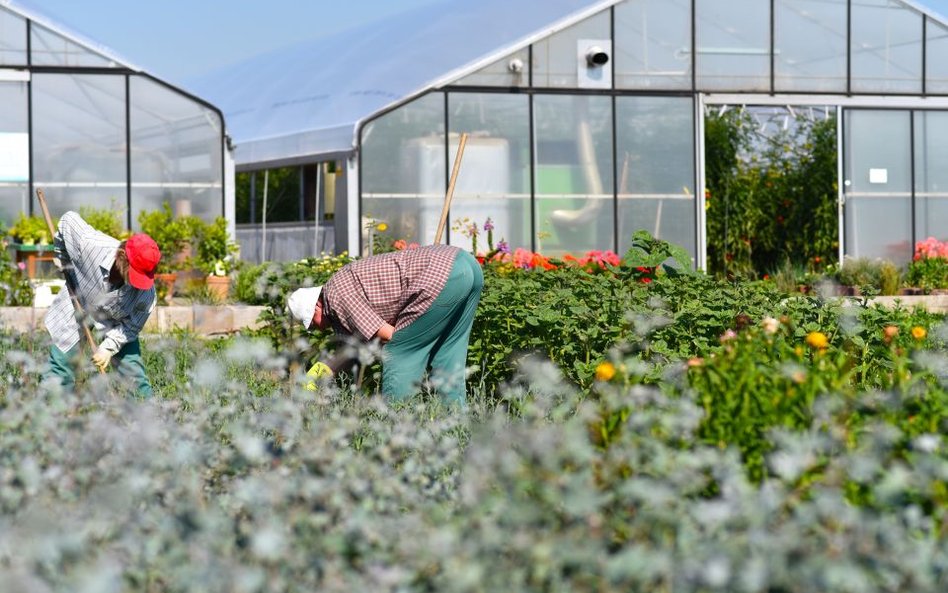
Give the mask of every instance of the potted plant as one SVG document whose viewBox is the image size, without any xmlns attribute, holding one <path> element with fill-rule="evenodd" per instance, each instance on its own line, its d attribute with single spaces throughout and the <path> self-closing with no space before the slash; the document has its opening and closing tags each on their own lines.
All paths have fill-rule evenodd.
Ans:
<svg viewBox="0 0 948 593">
<path fill-rule="evenodd" d="M 219 217 L 212 223 L 203 225 L 196 233 L 197 259 L 197 265 L 207 276 L 206 281 L 209 291 L 222 301 L 226 299 L 230 288 L 230 275 L 236 266 L 236 258 L 239 248 L 238 244 L 232 239 L 228 230 L 226 218 Z"/>
<path fill-rule="evenodd" d="M 9 229 L 8 234 L 18 243 L 22 245 L 32 245 L 36 244 L 45 245 L 49 243 L 53 238 L 49 236 L 49 232 L 45 220 L 37 216 L 27 216 L 21 212 L 15 224 Z"/>
<path fill-rule="evenodd" d="M 192 221 L 180 217 L 176 218 L 173 214 L 170 206 L 166 201 L 160 209 L 152 211 L 143 211 L 139 214 L 138 221 L 142 232 L 148 234 L 157 244 L 162 256 L 156 270 L 156 288 L 161 299 L 169 303 L 174 293 L 174 286 L 177 279 L 177 272 L 183 269 L 189 265 L 188 259 L 182 253 L 192 239 Z"/>
</svg>

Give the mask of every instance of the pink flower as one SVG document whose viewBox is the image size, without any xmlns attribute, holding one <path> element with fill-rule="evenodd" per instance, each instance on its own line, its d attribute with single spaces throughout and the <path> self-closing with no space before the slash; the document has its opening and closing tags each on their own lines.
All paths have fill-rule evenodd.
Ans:
<svg viewBox="0 0 948 593">
<path fill-rule="evenodd" d="M 406 248 L 407 244 L 405 240 L 400 239 L 395 241 L 394 241 L 393 245 L 394 249 L 398 250 L 402 250 Z"/>
<path fill-rule="evenodd" d="M 17 268 L 22 271 L 26 270 L 26 266 L 25 262 L 21 262 L 23 261 L 17 263 Z"/>
</svg>

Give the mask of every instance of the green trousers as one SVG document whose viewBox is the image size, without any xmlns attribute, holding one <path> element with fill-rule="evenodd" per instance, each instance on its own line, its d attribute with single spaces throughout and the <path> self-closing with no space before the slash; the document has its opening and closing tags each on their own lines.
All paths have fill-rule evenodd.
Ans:
<svg viewBox="0 0 948 593">
<path fill-rule="evenodd" d="M 431 382 L 445 403 L 465 405 L 466 401 L 465 390 L 465 370 L 470 333 L 483 286 L 483 275 L 479 264 L 471 254 L 462 251 L 457 257 L 445 286 L 429 310 L 409 325 L 395 332 L 392 339 L 383 348 L 382 391 L 388 399 L 396 401 L 403 400 L 417 393 L 426 370 L 431 369 Z"/>
<path fill-rule="evenodd" d="M 135 340 L 124 345 L 112 359 L 111 367 L 117 370 L 119 374 L 134 383 L 137 395 L 145 399 L 153 397 L 153 389 L 146 375 L 144 363 L 141 353 L 139 340 Z M 63 387 L 70 389 L 75 385 L 75 367 L 79 357 L 83 355 L 80 344 L 63 353 L 54 343 L 50 348 L 49 369 L 43 375 L 44 381 L 51 377 L 58 377 Z"/>
</svg>

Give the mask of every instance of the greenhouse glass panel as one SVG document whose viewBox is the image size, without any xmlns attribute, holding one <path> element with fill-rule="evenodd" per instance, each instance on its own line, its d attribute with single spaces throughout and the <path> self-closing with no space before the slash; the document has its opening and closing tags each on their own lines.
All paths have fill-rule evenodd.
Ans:
<svg viewBox="0 0 948 593">
<path fill-rule="evenodd" d="M 73 66 L 96 67 L 115 67 L 116 65 L 113 61 L 33 22 L 31 29 L 31 44 L 32 66 Z"/>
<path fill-rule="evenodd" d="M 928 18 L 926 26 L 926 49 L 928 57 L 926 61 L 926 92 L 933 94 L 948 94 L 948 60 L 932 59 L 933 56 L 943 56 L 948 55 L 948 28 Z"/>
<path fill-rule="evenodd" d="M 695 0 L 696 22 L 696 53 L 697 87 L 702 90 L 765 91 L 770 87 L 770 3 L 757 0 Z"/>
<path fill-rule="evenodd" d="M 0 65 L 27 65 L 27 32 L 26 19 L 0 7 Z"/>
<path fill-rule="evenodd" d="M 911 112 L 895 110 L 846 110 L 844 118 L 844 153 L 845 157 L 844 180 L 845 201 L 844 210 L 845 250 L 847 256 L 856 257 L 883 258 L 900 264 L 908 261 L 912 253 L 911 182 Z"/>
<path fill-rule="evenodd" d="M 614 7 L 615 35 L 615 88 L 672 90 L 691 89 L 691 0 L 628 0 Z"/>
<path fill-rule="evenodd" d="M 457 135 L 465 132 L 469 134 L 455 188 L 448 226 L 453 229 L 450 234 L 450 243 L 468 249 L 472 248 L 471 233 L 466 230 L 475 222 L 481 230 L 486 219 L 491 218 L 495 228 L 493 234 L 495 241 L 505 240 L 513 248 L 531 248 L 529 110 L 527 95 L 449 93 L 449 129 L 452 139 L 449 162 L 453 165 L 457 149 Z M 478 236 L 478 251 L 486 251 L 486 234 Z M 440 215 L 440 200 L 437 207 Z"/>
<path fill-rule="evenodd" d="M 922 15 L 893 0 L 861 0 L 852 4 L 851 87 L 854 92 L 875 93 L 921 93 L 922 43 Z"/>
<path fill-rule="evenodd" d="M 464 86 L 524 87 L 529 86 L 529 50 L 524 48 L 497 61 L 459 80 L 453 84 Z"/>
<path fill-rule="evenodd" d="M 696 258 L 696 234 L 694 122 L 693 100 L 689 97 L 617 97 L 616 103 L 617 166 L 619 226 L 618 246 L 620 255 L 629 249 L 633 233 L 638 230 L 647 230 L 654 236 L 682 246 Z"/>
<path fill-rule="evenodd" d="M 535 167 L 536 249 L 545 255 L 560 257 L 568 253 L 579 256 L 590 250 L 614 250 L 613 158 L 612 135 L 612 98 L 603 96 L 538 95 L 534 99 Z"/>
<path fill-rule="evenodd" d="M 369 123 L 363 130 L 361 143 L 362 243 L 364 250 L 368 241 L 367 226 L 370 221 L 376 220 L 388 224 L 387 236 L 392 239 L 429 244 L 433 242 L 446 189 L 444 124 L 445 120 L 445 96 L 441 93 L 431 93 L 398 108 Z"/>
<path fill-rule="evenodd" d="M 77 210 L 82 204 L 94 204 L 102 208 L 111 207 L 125 214 L 127 202 L 125 99 L 125 76 L 107 75 L 33 74 L 32 81 L 33 163 L 34 185 L 44 189 L 53 216 L 59 216 L 67 210 Z"/>
<path fill-rule="evenodd" d="M 929 237 L 934 237 L 943 241 L 948 240 L 948 169 L 944 165 L 948 160 L 948 112 L 936 111 L 917 111 L 914 116 L 915 134 L 915 240 L 923 240 Z"/>
<path fill-rule="evenodd" d="M 8 226 L 12 224 L 20 212 L 29 212 L 29 150 L 28 127 L 28 97 L 27 84 L 23 82 L 1 82 L 0 87 L 0 105 L 4 105 L 0 112 L 0 222 L 4 222 Z"/>
<path fill-rule="evenodd" d="M 130 80 L 131 191 L 132 225 L 137 228 L 139 212 L 158 209 L 167 201 L 175 212 L 189 212 L 208 221 L 223 214 L 222 122 L 218 114 L 199 103 L 145 77 L 133 76 Z"/>
<path fill-rule="evenodd" d="M 587 48 L 596 45 L 608 50 L 611 44 L 610 11 L 607 10 L 533 44 L 533 87 L 563 87 L 574 88 L 585 85 L 580 82 L 597 73 L 607 75 L 611 74 L 611 66 L 608 62 L 600 66 L 589 66 L 585 57 Z M 612 88 L 610 83 L 604 88 Z"/>
<path fill-rule="evenodd" d="M 775 90 L 780 91 L 845 92 L 847 87 L 847 0 L 776 0 L 775 9 Z"/>
</svg>

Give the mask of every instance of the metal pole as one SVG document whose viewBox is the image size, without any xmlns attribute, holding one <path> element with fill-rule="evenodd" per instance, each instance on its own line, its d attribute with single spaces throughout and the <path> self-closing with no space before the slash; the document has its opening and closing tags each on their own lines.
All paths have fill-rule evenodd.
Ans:
<svg viewBox="0 0 948 593">
<path fill-rule="evenodd" d="M 319 226 L 321 218 L 320 215 L 320 184 L 322 176 L 323 163 L 318 163 L 316 169 L 315 192 L 314 217 L 314 234 L 313 238 L 314 242 L 314 256 L 320 256 L 319 243 Z"/>
<path fill-rule="evenodd" d="M 266 259 L 266 231 L 267 209 L 268 187 L 268 176 L 269 170 L 265 170 L 262 212 L 262 227 L 261 250 L 260 262 L 263 263 Z"/>
</svg>

